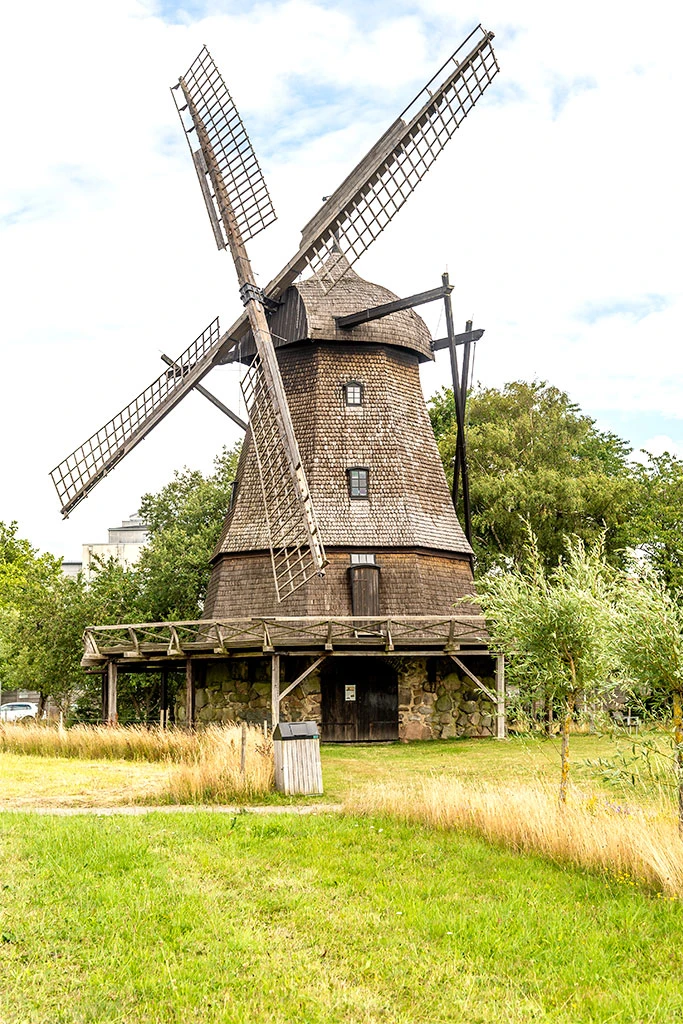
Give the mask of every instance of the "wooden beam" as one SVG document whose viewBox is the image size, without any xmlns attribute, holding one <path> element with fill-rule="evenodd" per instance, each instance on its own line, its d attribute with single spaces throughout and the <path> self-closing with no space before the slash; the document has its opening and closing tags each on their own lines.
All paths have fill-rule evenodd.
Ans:
<svg viewBox="0 0 683 1024">
<path fill-rule="evenodd" d="M 243 430 L 246 431 L 248 424 L 240 417 L 231 410 L 220 400 L 199 383 L 193 386 L 196 391 L 208 400 Z M 161 358 L 167 365 L 180 368 L 177 363 L 165 354 L 161 354 Z"/>
<path fill-rule="evenodd" d="M 466 384 L 464 363 L 462 375 L 459 371 L 456 347 L 452 305 L 449 291 L 444 296 L 444 308 L 449 342 L 455 412 L 456 416 L 456 451 L 454 463 L 452 497 L 454 508 L 457 515 L 459 479 L 462 475 L 464 530 L 468 543 L 472 541 L 469 487 L 467 465 L 465 433 L 464 429 L 465 421 Z M 444 288 L 449 285 L 448 272 L 441 275 Z"/>
<path fill-rule="evenodd" d="M 496 709 L 496 739 L 502 740 L 506 738 L 506 719 L 505 696 L 505 663 L 503 654 L 496 655 L 496 690 L 497 694 Z"/>
<path fill-rule="evenodd" d="M 110 659 L 107 664 L 107 681 L 106 692 L 107 696 L 106 705 L 106 724 L 112 726 L 118 725 L 117 700 L 117 664 L 114 659 Z"/>
<path fill-rule="evenodd" d="M 162 729 L 166 728 L 168 724 L 168 668 L 165 664 L 161 669 L 160 690 L 160 725 Z"/>
<path fill-rule="evenodd" d="M 433 351 L 437 351 L 450 348 L 451 344 L 458 346 L 472 343 L 480 340 L 485 332 L 483 329 L 470 330 L 453 335 L 452 341 L 449 337 L 433 340 L 431 346 Z"/>
<path fill-rule="evenodd" d="M 321 656 L 299 675 L 296 680 L 287 686 L 286 689 L 279 693 L 279 702 L 292 691 L 318 668 L 322 662 L 326 660 L 326 656 Z"/>
<path fill-rule="evenodd" d="M 497 697 L 457 656 L 450 654 L 451 658 L 458 666 L 475 684 L 489 699 L 493 704 L 497 704 Z"/>
<path fill-rule="evenodd" d="M 445 284 L 440 287 L 389 302 L 375 307 L 371 307 L 348 315 L 334 318 L 338 327 L 348 329 L 358 325 L 382 318 L 395 312 L 407 309 L 444 298 L 452 290 L 452 286 Z"/>
<path fill-rule="evenodd" d="M 106 666 L 101 672 L 101 720 L 103 725 L 107 724 L 107 693 L 108 687 L 107 683 L 108 677 L 108 670 Z"/>
<path fill-rule="evenodd" d="M 274 730 L 279 721 L 280 689 L 280 655 L 274 653 L 271 657 L 271 698 L 272 720 L 272 729 Z"/>
<path fill-rule="evenodd" d="M 186 699 L 185 703 L 186 709 L 186 713 L 185 717 L 187 729 L 191 730 L 195 728 L 196 721 L 195 688 L 194 666 L 191 658 L 186 658 Z"/>
</svg>

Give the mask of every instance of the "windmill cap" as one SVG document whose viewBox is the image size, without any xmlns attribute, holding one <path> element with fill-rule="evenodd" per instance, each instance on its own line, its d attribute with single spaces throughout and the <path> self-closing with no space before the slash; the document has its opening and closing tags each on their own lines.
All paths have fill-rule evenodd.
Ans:
<svg viewBox="0 0 683 1024">
<path fill-rule="evenodd" d="M 275 348 L 303 342 L 328 342 L 342 344 L 366 343 L 387 345 L 413 351 L 421 361 L 433 360 L 430 332 L 421 317 L 412 309 L 398 311 L 379 319 L 363 323 L 349 329 L 339 327 L 336 318 L 394 301 L 399 297 L 387 288 L 362 279 L 350 266 L 333 287 L 326 291 L 318 277 L 313 277 L 297 282 L 284 293 L 281 303 L 268 318 Z M 255 352 L 253 337 L 250 331 L 226 361 L 248 361 Z"/>
</svg>

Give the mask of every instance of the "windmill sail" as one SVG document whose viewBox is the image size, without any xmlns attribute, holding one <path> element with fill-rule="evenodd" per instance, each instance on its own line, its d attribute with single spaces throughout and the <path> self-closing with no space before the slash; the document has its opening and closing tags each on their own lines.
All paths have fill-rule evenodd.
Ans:
<svg viewBox="0 0 683 1024">
<path fill-rule="evenodd" d="M 306 263 L 328 288 L 368 247 L 387 225 L 405 202 L 499 70 L 491 42 L 494 36 L 479 25 L 451 56 L 303 230 L 301 248 L 306 250 Z"/>
<path fill-rule="evenodd" d="M 276 219 L 273 207 L 257 160 L 236 107 L 206 47 L 178 83 L 186 104 L 177 107 L 197 168 L 206 178 L 202 188 L 217 239 L 216 220 L 233 258 L 242 297 L 259 356 L 245 378 L 244 389 L 256 451 L 278 600 L 282 600 L 316 575 L 323 575 L 326 559 L 280 373 L 278 362 L 265 314 L 263 293 L 258 289 L 244 242 Z"/>
<path fill-rule="evenodd" d="M 51 475 L 62 504 L 62 513 L 65 518 L 107 473 L 146 436 L 149 432 L 212 367 L 214 354 L 222 342 L 217 317 L 177 359 L 173 369 L 165 371 L 129 404 L 52 470 Z"/>
<path fill-rule="evenodd" d="M 207 48 L 203 47 L 197 58 L 172 92 L 194 162 L 218 247 L 222 249 L 229 247 L 228 230 L 224 224 L 220 198 L 216 193 L 216 178 L 234 215 L 241 238 L 245 243 L 277 219 L 264 178 L 242 121 L 228 90 Z M 186 101 L 179 104 L 179 95 Z M 200 126 L 202 138 L 197 137 Z"/>
<path fill-rule="evenodd" d="M 277 300 L 307 266 L 332 286 L 345 268 L 362 254 L 403 204 L 499 69 L 491 43 L 493 34 L 477 27 L 305 227 L 300 248 L 264 290 L 267 299 Z M 242 239 L 249 239 L 275 219 L 271 201 L 241 120 L 207 50 L 202 51 L 185 78 L 184 103 L 178 104 L 177 85 L 174 93 L 219 249 L 230 245 L 223 218 L 226 209 L 232 209 Z M 245 311 L 222 336 L 212 327 L 193 343 L 201 349 L 194 358 L 189 348 L 177 361 L 188 367 L 187 376 L 172 379 L 163 375 L 51 472 L 66 516 L 86 495 L 192 388 L 215 365 L 232 361 L 239 340 L 251 326 Z M 215 166 L 213 178 L 191 114 L 191 102 L 198 113 Z M 226 200 L 222 212 L 217 188 L 216 182 L 222 183 Z M 348 261 L 338 260 L 341 251 Z"/>
<path fill-rule="evenodd" d="M 299 487 L 296 492 L 291 484 L 284 448 L 281 442 L 277 419 L 277 407 L 259 356 L 256 356 L 242 382 L 242 389 L 253 435 L 262 494 L 267 523 L 274 577 L 279 600 L 283 600 L 327 563 L 311 502 L 303 467 L 299 471 Z M 302 500 L 305 519 L 301 514 Z"/>
</svg>

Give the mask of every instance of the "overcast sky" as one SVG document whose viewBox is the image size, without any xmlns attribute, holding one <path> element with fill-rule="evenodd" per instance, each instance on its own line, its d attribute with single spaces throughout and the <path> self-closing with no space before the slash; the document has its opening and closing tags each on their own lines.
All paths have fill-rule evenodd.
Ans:
<svg viewBox="0 0 683 1024">
<path fill-rule="evenodd" d="M 456 320 L 487 328 L 476 354 L 475 379 L 494 387 L 514 379 L 544 379 L 564 389 L 605 429 L 613 429 L 638 449 L 683 451 L 680 152 L 681 6 L 661 0 L 640 4 L 578 0 L 562 5 L 535 0 L 423 0 L 370 3 L 293 0 L 267 3 L 154 0 L 38 0 L 6 8 L 0 45 L 4 142 L 0 178 L 0 381 L 0 520 L 18 520 L 20 532 L 40 548 L 78 560 L 82 543 L 106 540 L 106 529 L 136 511 L 142 492 L 158 489 L 183 464 L 208 470 L 221 446 L 237 441 L 241 433 L 201 397 L 193 393 L 63 522 L 48 471 L 158 375 L 162 350 L 177 356 L 218 313 L 227 328 L 241 309 L 229 255 L 217 251 L 169 89 L 206 42 L 238 105 L 266 175 L 280 220 L 250 244 L 250 255 L 264 285 L 298 247 L 299 231 L 337 184 L 478 22 L 493 31 L 501 72 L 394 222 L 355 267 L 359 273 L 404 295 L 435 286 L 446 268 L 455 284 Z M 240 412 L 239 369 L 214 370 L 204 383 Z M 447 355 L 423 373 L 427 394 L 448 382 Z M 437 307 L 421 308 L 435 336 L 445 333 Z"/>
</svg>

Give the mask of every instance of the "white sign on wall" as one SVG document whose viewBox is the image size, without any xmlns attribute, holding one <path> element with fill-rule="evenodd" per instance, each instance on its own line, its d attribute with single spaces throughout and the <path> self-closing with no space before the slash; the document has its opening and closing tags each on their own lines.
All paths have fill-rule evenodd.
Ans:
<svg viewBox="0 0 683 1024">
<path fill-rule="evenodd" d="M 345 685 L 345 701 L 356 701 L 356 684 L 352 684 L 348 685 Z"/>
</svg>

